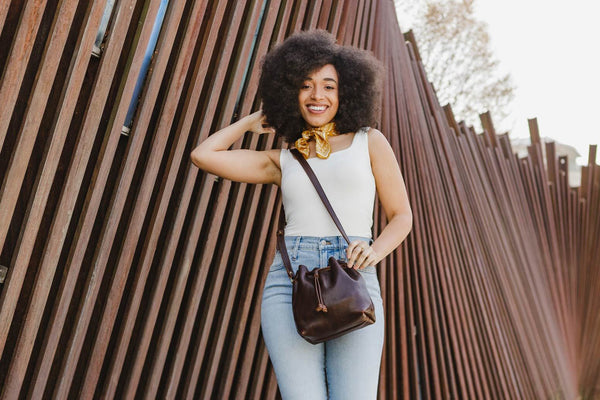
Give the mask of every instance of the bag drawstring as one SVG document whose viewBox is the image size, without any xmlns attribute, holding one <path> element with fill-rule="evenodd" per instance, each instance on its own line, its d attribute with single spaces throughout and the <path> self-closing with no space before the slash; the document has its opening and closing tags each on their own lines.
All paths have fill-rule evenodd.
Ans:
<svg viewBox="0 0 600 400">
<path fill-rule="evenodd" d="M 316 308 L 317 313 L 318 312 L 326 312 L 328 311 L 326 306 L 322 298 L 321 290 L 317 272 L 314 273 L 315 288 L 318 304 Z"/>
</svg>

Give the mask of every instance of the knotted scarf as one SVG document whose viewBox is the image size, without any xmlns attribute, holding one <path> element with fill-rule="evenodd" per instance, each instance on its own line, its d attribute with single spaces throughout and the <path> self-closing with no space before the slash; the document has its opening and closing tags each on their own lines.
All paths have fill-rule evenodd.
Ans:
<svg viewBox="0 0 600 400">
<path fill-rule="evenodd" d="M 329 136 L 335 136 L 339 134 L 336 128 L 335 122 L 330 122 L 320 127 L 311 128 L 302 132 L 302 137 L 295 142 L 295 146 L 304 157 L 307 160 L 310 154 L 309 143 L 310 140 L 314 139 L 315 141 L 316 154 L 318 158 L 324 159 L 328 158 L 331 152 L 331 147 L 328 140 Z"/>
</svg>

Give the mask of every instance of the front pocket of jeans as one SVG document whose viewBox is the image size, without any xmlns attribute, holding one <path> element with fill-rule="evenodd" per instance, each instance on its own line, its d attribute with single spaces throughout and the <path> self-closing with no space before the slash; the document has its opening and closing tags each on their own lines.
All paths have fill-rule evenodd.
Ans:
<svg viewBox="0 0 600 400">
<path fill-rule="evenodd" d="M 306 248 L 300 247 L 297 252 L 297 256 L 296 261 L 299 266 L 301 264 L 306 266 L 309 271 L 320 266 L 320 260 L 319 253 L 317 250 L 310 248 Z"/>
<path fill-rule="evenodd" d="M 269 272 L 274 272 L 285 268 L 285 266 L 283 263 L 281 255 L 277 252 L 271 265 L 269 269 Z"/>
</svg>

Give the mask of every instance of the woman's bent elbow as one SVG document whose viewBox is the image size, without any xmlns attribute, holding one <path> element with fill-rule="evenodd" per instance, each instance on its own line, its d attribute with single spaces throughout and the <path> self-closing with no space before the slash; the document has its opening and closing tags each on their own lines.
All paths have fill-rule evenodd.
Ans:
<svg viewBox="0 0 600 400">
<path fill-rule="evenodd" d="M 205 169 L 205 159 L 206 159 L 203 155 L 201 150 L 198 147 L 191 152 L 190 157 L 191 160 L 194 165 L 201 169 Z"/>
</svg>

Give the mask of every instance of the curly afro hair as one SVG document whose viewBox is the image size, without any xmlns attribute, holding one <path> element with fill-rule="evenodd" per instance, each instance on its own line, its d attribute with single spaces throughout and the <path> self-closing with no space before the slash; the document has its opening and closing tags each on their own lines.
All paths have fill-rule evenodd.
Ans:
<svg viewBox="0 0 600 400">
<path fill-rule="evenodd" d="M 301 133 L 307 126 L 301 115 L 298 100 L 299 89 L 307 76 L 327 64 L 332 64 L 337 71 L 339 80 L 338 89 L 339 107 L 334 119 L 339 133 L 350 133 L 367 126 L 376 126 L 380 109 L 382 65 L 369 52 L 352 47 L 337 45 L 334 36 L 323 30 L 314 30 L 296 33 L 277 46 L 264 57 L 258 90 L 258 94 L 262 101 L 262 107 L 268 122 L 286 142 L 291 143 L 301 137 Z"/>
</svg>

